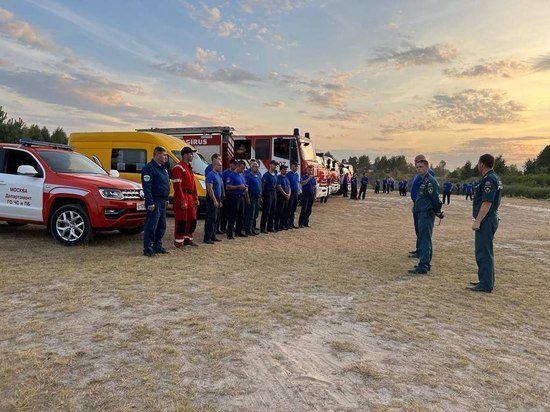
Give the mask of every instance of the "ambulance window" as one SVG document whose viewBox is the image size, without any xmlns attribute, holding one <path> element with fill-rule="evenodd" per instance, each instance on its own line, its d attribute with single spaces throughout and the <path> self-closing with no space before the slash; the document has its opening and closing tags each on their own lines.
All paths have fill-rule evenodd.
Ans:
<svg viewBox="0 0 550 412">
<path fill-rule="evenodd" d="M 235 150 L 234 154 L 236 159 L 247 159 L 247 160 L 251 158 L 251 141 L 249 140 L 235 140 L 234 143 Z"/>
<path fill-rule="evenodd" d="M 270 140 L 268 139 L 257 139 L 255 142 L 255 158 L 260 160 L 265 159 L 270 159 Z"/>
<path fill-rule="evenodd" d="M 129 173 L 140 173 L 142 169 L 147 163 L 147 155 L 146 150 L 140 149 L 113 149 L 111 159 L 111 168 L 120 172 Z"/>
<path fill-rule="evenodd" d="M 22 165 L 28 165 L 34 167 L 38 172 L 38 177 L 43 177 L 42 168 L 38 164 L 36 160 L 33 156 L 26 152 L 18 150 L 6 150 L 5 155 L 5 164 L 4 173 L 16 175 L 18 167 Z"/>
<path fill-rule="evenodd" d="M 290 151 L 290 139 L 276 138 L 274 142 L 274 157 L 284 158 L 285 159 L 289 159 Z"/>
</svg>

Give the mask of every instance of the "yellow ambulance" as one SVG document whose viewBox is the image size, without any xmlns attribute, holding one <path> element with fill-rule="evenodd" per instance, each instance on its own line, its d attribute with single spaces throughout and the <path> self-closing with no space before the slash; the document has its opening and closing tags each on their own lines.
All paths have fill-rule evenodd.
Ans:
<svg viewBox="0 0 550 412">
<path fill-rule="evenodd" d="M 98 132 L 70 133 L 68 145 L 74 146 L 74 150 L 87 156 L 93 160 L 106 170 L 115 170 L 119 172 L 120 177 L 139 182 L 141 181 L 141 169 L 152 159 L 154 147 L 162 146 L 167 150 L 168 160 L 166 167 L 170 171 L 181 158 L 181 149 L 189 144 L 179 138 L 160 133 L 148 132 L 132 132 Z M 206 186 L 204 173 L 208 163 L 197 151 L 191 164 L 195 174 L 196 186 L 200 202 L 199 211 L 205 211 Z M 173 189 L 171 186 L 170 197 L 171 204 L 173 201 Z"/>
</svg>

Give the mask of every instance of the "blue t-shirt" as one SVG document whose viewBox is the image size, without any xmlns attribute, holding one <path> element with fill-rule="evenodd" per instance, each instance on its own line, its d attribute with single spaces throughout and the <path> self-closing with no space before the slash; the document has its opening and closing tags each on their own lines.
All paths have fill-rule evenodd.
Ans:
<svg viewBox="0 0 550 412">
<path fill-rule="evenodd" d="M 248 170 L 244 175 L 246 184 L 248 185 L 249 193 L 252 196 L 259 196 L 262 191 L 262 174 L 258 171 L 255 175 Z"/>
<path fill-rule="evenodd" d="M 225 187 L 226 181 L 226 180 L 229 174 L 233 172 L 231 169 L 225 169 L 222 173 L 222 180 Z"/>
<path fill-rule="evenodd" d="M 361 180 L 361 184 L 363 185 L 367 185 L 368 183 L 368 177 L 366 176 L 362 176 Z"/>
<path fill-rule="evenodd" d="M 300 185 L 299 180 L 300 178 L 297 172 L 289 171 L 286 175 L 290 183 L 290 186 L 292 193 L 299 193 L 300 189 Z"/>
<path fill-rule="evenodd" d="M 444 186 L 444 193 L 450 193 L 452 189 L 453 184 L 450 182 L 445 182 L 443 186 Z"/>
<path fill-rule="evenodd" d="M 210 164 L 206 167 L 205 172 L 205 176 L 207 176 L 209 172 L 211 172 L 213 170 L 213 166 L 214 165 Z"/>
<path fill-rule="evenodd" d="M 227 185 L 237 186 L 241 185 L 245 185 L 246 183 L 243 175 L 235 172 L 230 172 L 227 176 L 224 181 L 227 188 Z M 244 189 L 234 189 L 230 190 L 226 189 L 226 192 L 230 195 L 242 195 L 245 193 Z"/>
<path fill-rule="evenodd" d="M 217 199 L 220 199 L 222 194 L 222 185 L 223 183 L 221 177 L 219 173 L 212 170 L 208 173 L 206 175 L 206 184 L 211 183 L 213 186 L 213 190 L 214 194 Z"/>
<path fill-rule="evenodd" d="M 287 177 L 280 174 L 280 175 L 277 176 L 277 185 L 280 185 L 284 192 L 287 194 L 289 193 L 290 185 L 289 179 Z M 280 194 L 280 192 L 277 193 Z"/>
<path fill-rule="evenodd" d="M 274 173 L 273 175 L 269 172 L 265 172 L 262 177 L 262 181 L 264 184 L 263 192 L 274 192 L 276 188 L 277 181 L 277 177 Z"/>
<path fill-rule="evenodd" d="M 311 180 L 304 185 L 302 185 L 302 192 L 304 193 L 315 194 L 316 188 L 316 180 L 314 176 Z M 301 176 L 301 178 L 302 183 L 310 177 L 308 175 L 305 175 Z"/>
</svg>

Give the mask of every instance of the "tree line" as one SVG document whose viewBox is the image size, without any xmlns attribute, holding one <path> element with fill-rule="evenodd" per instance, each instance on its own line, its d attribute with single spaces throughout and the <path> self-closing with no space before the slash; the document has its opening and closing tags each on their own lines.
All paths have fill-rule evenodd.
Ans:
<svg viewBox="0 0 550 412">
<path fill-rule="evenodd" d="M 67 136 L 62 127 L 57 127 L 51 134 L 46 126 L 41 127 L 38 125 L 32 124 L 28 127 L 21 118 L 16 119 L 12 118 L 9 119 L 7 114 L 0 105 L 0 141 L 4 142 L 17 143 L 21 139 L 29 139 L 66 144 L 68 140 Z"/>
</svg>

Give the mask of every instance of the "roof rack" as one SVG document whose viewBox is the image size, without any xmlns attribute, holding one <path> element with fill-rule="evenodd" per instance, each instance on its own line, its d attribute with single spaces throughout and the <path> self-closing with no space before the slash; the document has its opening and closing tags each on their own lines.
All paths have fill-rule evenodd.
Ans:
<svg viewBox="0 0 550 412">
<path fill-rule="evenodd" d="M 72 151 L 73 150 L 73 146 L 66 144 L 50 142 L 41 141 L 29 139 L 20 139 L 19 142 L 21 145 L 30 147 L 31 146 L 44 147 L 68 150 Z"/>
</svg>

